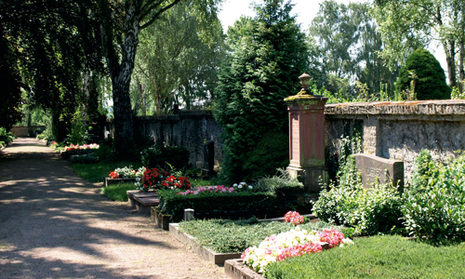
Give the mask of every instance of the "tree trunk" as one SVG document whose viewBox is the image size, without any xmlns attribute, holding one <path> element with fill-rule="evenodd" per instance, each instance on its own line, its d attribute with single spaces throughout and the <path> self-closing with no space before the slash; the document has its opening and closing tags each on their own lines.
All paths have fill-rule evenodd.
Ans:
<svg viewBox="0 0 465 279">
<path fill-rule="evenodd" d="M 52 133 L 55 141 L 59 142 L 63 142 L 66 138 L 68 132 L 66 128 L 66 124 L 61 120 L 60 119 L 61 112 L 57 111 L 57 109 L 53 109 L 51 110 L 52 118 Z"/>
<path fill-rule="evenodd" d="M 461 37 L 460 43 L 459 50 L 460 48 L 459 55 L 459 81 L 458 86 L 459 84 L 459 90 L 462 95 L 464 90 L 465 75 L 464 62 L 465 56 L 464 58 L 465 52 L 465 48 L 464 44 L 465 38 L 465 34 L 462 34 L 462 39 Z"/>
<path fill-rule="evenodd" d="M 114 126 L 115 130 L 114 135 L 114 151 L 119 158 L 128 158 L 132 156 L 131 151 L 134 147 L 133 113 L 132 112 L 129 92 L 132 72 L 133 72 L 136 51 L 138 43 L 139 27 L 139 23 L 137 19 L 136 8 L 132 1 L 126 11 L 124 38 L 123 43 L 121 47 L 122 51 L 121 61 L 117 72 L 111 73 L 113 89 Z"/>
<path fill-rule="evenodd" d="M 449 41 L 442 44 L 446 55 L 446 59 L 448 72 L 449 85 L 452 87 L 456 86 L 456 80 L 457 82 L 456 75 L 455 52 L 455 42 L 453 41 Z"/>
<path fill-rule="evenodd" d="M 145 89 L 144 84 L 143 84 L 137 79 L 138 86 L 141 94 L 142 110 L 141 108 L 142 114 L 142 116 L 146 116 L 146 100 Z"/>
<path fill-rule="evenodd" d="M 160 88 L 157 86 L 156 77 L 155 75 L 153 79 L 154 91 L 155 101 L 156 111 L 156 115 L 160 115 L 161 113 L 161 108 L 162 106 L 161 101 L 161 97 Z"/>
</svg>

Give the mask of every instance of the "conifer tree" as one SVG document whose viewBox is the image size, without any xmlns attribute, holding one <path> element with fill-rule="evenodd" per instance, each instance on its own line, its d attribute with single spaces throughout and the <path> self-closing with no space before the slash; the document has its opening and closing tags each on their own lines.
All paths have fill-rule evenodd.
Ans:
<svg viewBox="0 0 465 279">
<path fill-rule="evenodd" d="M 435 99 L 450 99 L 451 88 L 447 85 L 445 73 L 437 59 L 428 51 L 422 48 L 419 48 L 412 53 L 407 59 L 405 65 L 400 70 L 399 76 L 396 82 L 396 91 L 401 92 L 407 90 L 412 94 L 416 95 L 416 99 L 422 100 Z"/>
<path fill-rule="evenodd" d="M 224 147 L 225 155 L 222 172 L 226 181 L 232 182 L 242 179 L 252 179 L 275 171 L 276 167 L 285 167 L 288 161 L 287 112 L 283 99 L 290 95 L 294 95 L 299 89 L 297 76 L 308 70 L 308 51 L 305 41 L 305 35 L 297 24 L 294 17 L 290 14 L 292 7 L 289 1 L 279 0 L 266 0 L 262 6 L 256 6 L 257 16 L 253 18 L 241 18 L 228 32 L 227 44 L 230 49 L 229 54 L 220 72 L 215 101 L 215 116 L 224 129 Z"/>
</svg>

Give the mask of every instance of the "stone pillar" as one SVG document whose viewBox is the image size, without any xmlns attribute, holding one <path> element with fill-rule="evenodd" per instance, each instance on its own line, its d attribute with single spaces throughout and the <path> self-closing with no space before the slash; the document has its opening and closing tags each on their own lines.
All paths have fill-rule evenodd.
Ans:
<svg viewBox="0 0 465 279">
<path fill-rule="evenodd" d="M 325 166 L 324 116 L 324 108 L 327 98 L 311 95 L 308 89 L 308 84 L 305 79 L 310 79 L 309 75 L 304 74 L 300 77 L 303 88 L 297 95 L 289 97 L 285 99 L 288 107 L 289 117 L 289 137 L 290 165 L 286 168 L 292 177 L 297 177 L 302 181 L 307 192 L 320 192 L 320 179 L 327 180 L 327 172 Z"/>
</svg>

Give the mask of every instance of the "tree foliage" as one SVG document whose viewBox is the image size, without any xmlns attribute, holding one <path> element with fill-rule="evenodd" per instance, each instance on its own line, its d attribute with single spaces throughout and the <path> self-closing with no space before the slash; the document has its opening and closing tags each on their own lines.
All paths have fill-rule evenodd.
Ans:
<svg viewBox="0 0 465 279">
<path fill-rule="evenodd" d="M 96 55 L 98 48 L 94 43 L 95 37 L 90 37 L 91 33 L 79 32 L 94 24 L 82 16 L 83 6 L 72 2 L 58 3 L 52 0 L 38 0 L 18 1 L 6 0 L 1 3 L 0 15 L 5 34 L 9 37 L 9 43 L 15 50 L 17 59 L 12 63 L 20 65 L 20 71 L 24 86 L 28 93 L 29 106 L 34 105 L 40 106 L 52 114 L 52 126 L 56 140 L 63 140 L 70 130 L 71 120 L 76 108 L 76 103 L 80 96 L 80 76 L 83 69 L 92 68 L 92 63 L 98 60 Z"/>
<path fill-rule="evenodd" d="M 361 96 L 366 99 L 376 98 L 375 94 L 379 93 L 383 87 L 393 88 L 397 69 L 390 70 L 386 67 L 384 61 L 378 54 L 384 47 L 380 35 L 377 30 L 377 26 L 369 11 L 371 7 L 366 3 L 351 3 L 347 5 L 331 0 L 321 2 L 319 10 L 310 27 L 310 40 L 318 51 L 317 58 L 323 66 L 322 70 L 325 76 L 324 86 L 331 92 L 342 95 L 344 99 L 352 99 L 357 92 L 353 81 L 358 81 L 366 85 L 370 96 Z"/>
<path fill-rule="evenodd" d="M 457 81 L 457 69 L 461 79 L 465 78 L 463 62 L 465 58 L 464 44 L 465 40 L 465 2 L 462 0 L 390 0 L 376 0 L 373 13 L 379 25 L 383 40 L 387 46 L 381 54 L 392 64 L 394 62 L 403 62 L 411 52 L 420 47 L 426 48 L 433 41 L 438 41 L 442 46 L 445 54 L 448 67 L 449 84 L 456 87 Z M 460 55 L 456 60 L 457 51 Z"/>
<path fill-rule="evenodd" d="M 153 114 L 154 110 L 157 114 L 168 111 L 175 104 L 181 105 L 188 109 L 193 108 L 197 102 L 208 101 L 216 84 L 218 68 L 222 57 L 224 41 L 222 27 L 217 17 L 203 18 L 199 10 L 183 2 L 177 5 L 168 11 L 154 24 L 142 31 L 140 35 L 140 42 L 136 57 L 135 76 L 132 93 L 134 100 L 138 98 L 139 102 L 134 102 L 140 114 L 145 114 L 147 110 Z"/>
<path fill-rule="evenodd" d="M 407 59 L 404 66 L 402 66 L 396 85 L 396 90 L 401 92 L 404 91 L 410 91 L 411 94 L 415 94 L 417 99 L 421 100 L 436 99 L 450 99 L 451 88 L 447 85 L 444 71 L 440 65 L 440 64 L 430 52 L 424 49 L 420 48 L 412 53 Z"/>
<path fill-rule="evenodd" d="M 243 179 L 250 179 L 264 174 L 261 170 L 264 161 L 279 161 L 276 157 L 287 158 L 287 147 L 285 153 L 279 155 L 274 150 L 261 158 L 262 162 L 257 161 L 253 164 L 249 164 L 249 158 L 258 158 L 253 155 L 260 140 L 262 145 L 276 146 L 277 134 L 282 133 L 287 134 L 287 119 L 284 98 L 297 92 L 298 86 L 297 77 L 308 68 L 308 51 L 305 42 L 305 34 L 301 32 L 299 27 L 290 13 L 292 6 L 288 1 L 280 0 L 268 0 L 261 6 L 256 6 L 257 16 L 253 18 L 241 18 L 228 32 L 227 44 L 230 49 L 225 62 L 220 72 L 215 101 L 215 116 L 224 129 L 224 138 L 225 160 L 223 166 L 223 173 L 228 181 Z M 283 137 L 282 143 L 277 144 L 288 147 L 287 137 Z M 272 170 L 280 166 L 269 166 Z"/>
<path fill-rule="evenodd" d="M 9 130 L 13 124 L 20 120 L 21 116 L 20 108 L 21 102 L 20 79 L 18 70 L 15 66 L 15 62 L 16 58 L 11 50 L 7 40 L 2 32 L 0 39 L 0 83 L 2 85 L 4 92 L 0 106 L 0 126 Z"/>
</svg>

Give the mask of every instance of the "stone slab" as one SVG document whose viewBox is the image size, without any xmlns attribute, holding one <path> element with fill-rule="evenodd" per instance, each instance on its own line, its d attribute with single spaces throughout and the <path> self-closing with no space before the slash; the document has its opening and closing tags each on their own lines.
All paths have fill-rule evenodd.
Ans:
<svg viewBox="0 0 465 279">
<path fill-rule="evenodd" d="M 131 208 L 135 208 L 136 206 L 136 202 L 134 198 L 134 194 L 141 192 L 138 190 L 129 190 L 127 191 L 126 191 L 128 198 L 128 204 L 130 207 Z"/>
<path fill-rule="evenodd" d="M 380 183 L 390 183 L 392 182 L 394 186 L 398 185 L 401 190 L 404 185 L 404 166 L 403 161 L 397 160 L 388 159 L 368 154 L 354 154 L 351 156 L 355 159 L 355 163 L 357 168 L 361 174 L 363 186 L 366 188 L 372 187 L 375 182 L 379 180 Z"/>
<path fill-rule="evenodd" d="M 183 232 L 179 229 L 179 225 L 176 223 L 169 223 L 169 230 L 172 235 L 181 242 L 192 249 L 193 251 L 204 259 L 215 264 L 220 265 L 224 265 L 225 261 L 231 259 L 237 259 L 241 257 L 241 253 L 217 253 L 201 245 L 197 242 L 196 238 L 191 235 L 187 234 Z"/>
<path fill-rule="evenodd" d="M 134 199 L 136 203 L 136 207 L 137 211 L 145 215 L 150 216 L 150 208 L 153 206 L 157 206 L 159 203 L 159 198 L 157 197 L 139 197 L 135 196 Z"/>
<path fill-rule="evenodd" d="M 154 197 L 158 197 L 157 193 L 155 192 L 143 192 L 140 191 L 133 193 L 133 197 L 136 198 L 143 198 Z"/>
<path fill-rule="evenodd" d="M 117 178 L 105 177 L 104 180 L 104 186 L 107 187 L 110 185 L 114 184 L 123 183 L 132 183 L 136 182 L 136 179 L 134 178 Z"/>
<path fill-rule="evenodd" d="M 237 279 L 265 279 L 265 277 L 264 277 L 247 266 L 245 265 L 241 259 L 230 259 L 232 260 L 227 260 L 224 265 L 226 276 L 227 274 L 230 278 Z"/>
</svg>

